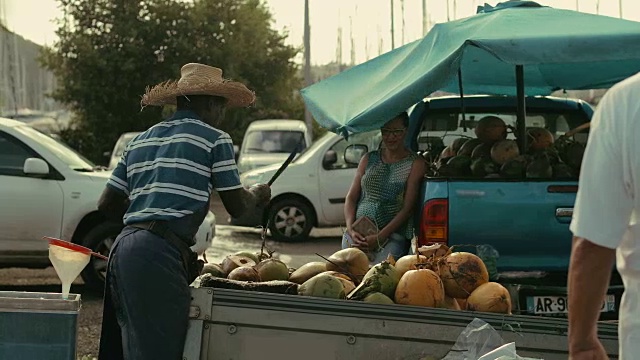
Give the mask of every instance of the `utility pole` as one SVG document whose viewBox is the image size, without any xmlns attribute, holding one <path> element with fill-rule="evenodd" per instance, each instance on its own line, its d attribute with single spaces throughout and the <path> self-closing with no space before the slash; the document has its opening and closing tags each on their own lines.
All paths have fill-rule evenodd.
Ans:
<svg viewBox="0 0 640 360">
<path fill-rule="evenodd" d="M 391 12 L 390 10 L 391 16 L 391 46 L 392 50 L 395 49 L 394 29 L 394 0 L 390 0 L 391 8 Z"/>
<path fill-rule="evenodd" d="M 451 21 L 450 20 L 450 7 L 449 0 L 446 0 L 447 14 L 447 22 Z"/>
<path fill-rule="evenodd" d="M 304 17 L 304 44 L 305 62 L 304 71 L 305 85 L 308 86 L 312 85 L 310 55 L 311 57 L 310 44 L 310 35 L 309 12 L 309 0 L 305 0 Z M 312 130 L 312 118 L 311 114 L 305 105 L 305 121 L 308 128 Z"/>
<path fill-rule="evenodd" d="M 619 16 L 622 20 L 623 16 L 623 7 L 622 2 L 624 1 L 620 0 L 619 1 Z"/>
<path fill-rule="evenodd" d="M 453 16 L 454 20 L 457 19 L 457 0 L 453 0 Z"/>
<path fill-rule="evenodd" d="M 579 11 L 579 0 L 576 0 L 576 11 Z"/>
<path fill-rule="evenodd" d="M 402 45 L 405 45 L 405 15 L 404 0 L 400 0 L 401 6 L 401 12 L 402 24 L 402 28 L 401 41 Z"/>
<path fill-rule="evenodd" d="M 423 36 L 427 36 L 426 35 L 428 31 L 427 8 L 427 0 L 422 0 L 422 23 L 423 27 L 422 32 Z"/>
</svg>

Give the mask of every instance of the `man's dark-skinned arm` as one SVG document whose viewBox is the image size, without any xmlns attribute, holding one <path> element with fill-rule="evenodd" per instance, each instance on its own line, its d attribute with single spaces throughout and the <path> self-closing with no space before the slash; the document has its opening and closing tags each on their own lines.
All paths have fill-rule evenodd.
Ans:
<svg viewBox="0 0 640 360">
<path fill-rule="evenodd" d="M 225 208 L 230 215 L 236 218 L 240 217 L 244 214 L 260 206 L 265 206 L 269 201 L 271 197 L 270 187 L 264 183 L 259 185 L 255 185 L 248 189 L 244 188 L 240 188 L 227 191 L 220 191 L 219 195 Z"/>
<path fill-rule="evenodd" d="M 582 163 L 573 217 L 570 228 L 574 236 L 568 279 L 569 325 L 569 348 L 571 360 L 603 360 L 608 358 L 597 336 L 597 324 L 603 299 L 606 293 L 615 260 L 615 253 L 629 227 L 631 214 L 634 202 L 630 187 L 632 179 L 626 159 L 626 152 L 623 148 L 623 135 L 626 130 L 620 125 L 624 123 L 615 110 L 620 105 L 621 97 L 617 90 L 611 88 L 601 101 L 591 121 L 589 138 Z"/>
<path fill-rule="evenodd" d="M 110 187 L 106 186 L 98 202 L 98 209 L 108 220 L 121 223 L 125 214 L 129 206 L 129 199 L 125 194 Z"/>
<path fill-rule="evenodd" d="M 573 358 L 580 359 L 583 355 L 590 356 L 594 359 L 606 359 L 607 355 L 598 340 L 596 324 L 598 320 L 603 299 L 607 291 L 612 269 L 615 262 L 615 250 L 597 245 L 586 239 L 574 236 L 573 240 L 568 282 L 569 319 L 571 333 L 569 347 Z"/>
</svg>

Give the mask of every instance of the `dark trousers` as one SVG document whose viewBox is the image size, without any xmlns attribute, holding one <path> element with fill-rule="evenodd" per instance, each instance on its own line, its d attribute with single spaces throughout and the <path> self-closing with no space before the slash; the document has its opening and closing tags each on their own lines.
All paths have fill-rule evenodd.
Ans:
<svg viewBox="0 0 640 360">
<path fill-rule="evenodd" d="M 182 356 L 188 324 L 188 315 L 191 297 L 186 274 L 178 249 L 167 241 L 147 231 L 126 226 L 116 240 L 109 257 L 105 290 L 102 330 L 99 360 L 152 360 L 180 360 Z"/>
</svg>

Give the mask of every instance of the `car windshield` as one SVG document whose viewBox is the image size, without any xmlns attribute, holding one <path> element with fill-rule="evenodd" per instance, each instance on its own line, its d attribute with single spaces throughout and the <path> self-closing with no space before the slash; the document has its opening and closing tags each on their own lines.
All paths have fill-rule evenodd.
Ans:
<svg viewBox="0 0 640 360">
<path fill-rule="evenodd" d="M 298 131 L 270 130 L 265 131 L 252 131 L 246 135 L 243 153 L 291 153 L 300 141 L 300 137 L 304 134 Z M 303 136 L 301 149 L 307 148 L 307 145 Z"/>
<path fill-rule="evenodd" d="M 49 136 L 29 126 L 16 126 L 15 129 L 24 135 L 33 139 L 41 145 L 45 147 L 73 170 L 80 171 L 92 171 L 97 167 L 92 162 L 84 157 L 64 143 Z"/>
<path fill-rule="evenodd" d="M 131 134 L 124 134 L 118 141 L 115 146 L 114 153 L 113 151 L 113 156 L 117 157 L 121 157 L 127 144 L 136 136 L 139 134 L 137 133 L 133 133 Z"/>
</svg>

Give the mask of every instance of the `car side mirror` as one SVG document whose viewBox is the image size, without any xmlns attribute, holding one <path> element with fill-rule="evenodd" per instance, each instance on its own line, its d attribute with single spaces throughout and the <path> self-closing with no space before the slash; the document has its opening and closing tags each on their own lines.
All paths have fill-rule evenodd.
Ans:
<svg viewBox="0 0 640 360">
<path fill-rule="evenodd" d="M 332 150 L 328 150 L 324 155 L 322 164 L 324 169 L 328 169 L 334 164 L 337 162 L 337 155 L 336 151 Z"/>
<path fill-rule="evenodd" d="M 26 159 L 23 167 L 23 171 L 25 175 L 36 176 L 41 176 L 48 175 L 50 171 L 48 164 L 42 159 L 38 158 L 29 158 Z"/>
<path fill-rule="evenodd" d="M 368 152 L 368 148 L 366 145 L 358 144 L 350 145 L 345 149 L 344 157 L 347 164 L 355 165 L 357 166 L 364 155 Z"/>
</svg>

